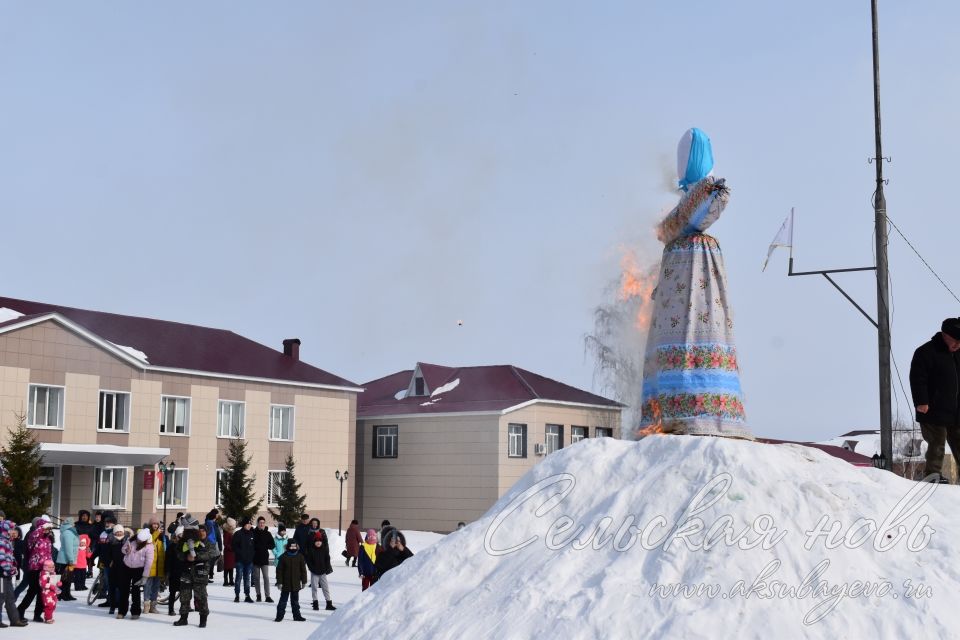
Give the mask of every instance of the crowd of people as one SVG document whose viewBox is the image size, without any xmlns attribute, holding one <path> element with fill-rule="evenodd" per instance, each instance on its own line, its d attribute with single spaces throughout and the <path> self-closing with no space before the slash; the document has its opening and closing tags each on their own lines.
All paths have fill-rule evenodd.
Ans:
<svg viewBox="0 0 960 640">
<path fill-rule="evenodd" d="M 313 610 L 320 610 L 320 593 L 327 611 L 336 611 L 327 576 L 334 572 L 329 540 L 318 519 L 303 513 L 291 536 L 282 522 L 274 535 L 267 526 L 265 518 L 222 518 L 215 508 L 202 521 L 182 512 L 167 526 L 154 516 L 138 530 L 122 526 L 113 511 L 80 511 L 77 520 L 67 517 L 59 523 L 59 546 L 49 516 L 34 518 L 26 535 L 0 511 L 0 610 L 6 610 L 10 625 L 0 622 L 0 627 L 26 627 L 27 610 L 33 605 L 33 622 L 53 623 L 58 602 L 77 600 L 73 593 L 88 590 L 87 581 L 95 577 L 100 587 L 99 606 L 118 619 L 138 619 L 143 614 L 158 614 L 162 592 L 167 591 L 165 602 L 168 616 L 180 615 L 173 625 L 186 626 L 190 612 L 199 613 L 199 626 L 205 628 L 209 613 L 207 589 L 218 571 L 223 573 L 223 587 L 233 587 L 235 602 L 245 601 L 273 603 L 271 584 L 279 591 L 275 621 L 282 621 L 289 602 L 295 621 L 304 621 L 299 604 L 299 592 L 310 584 Z M 349 526 L 342 555 L 347 566 L 357 567 L 362 590 L 369 588 L 378 578 L 413 555 L 402 533 L 385 519 L 379 531 L 371 528 L 363 534 L 356 519 Z M 270 575 L 271 564 L 276 570 L 272 581 Z"/>
</svg>

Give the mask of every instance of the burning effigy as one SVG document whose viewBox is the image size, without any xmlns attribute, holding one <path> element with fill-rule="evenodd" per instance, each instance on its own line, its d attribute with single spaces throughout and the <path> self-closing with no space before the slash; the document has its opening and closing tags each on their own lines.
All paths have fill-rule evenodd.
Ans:
<svg viewBox="0 0 960 640">
<path fill-rule="evenodd" d="M 728 294 L 723 257 L 717 240 L 703 232 L 718 219 L 729 201 L 730 192 L 725 180 L 712 175 L 714 161 L 710 140 L 702 130 L 694 128 L 686 132 L 679 142 L 677 172 L 682 193 L 679 203 L 656 227 L 658 239 L 665 244 L 657 284 L 652 295 L 653 308 L 644 356 L 640 422 L 635 434 L 640 437 L 655 433 L 668 433 L 753 438 L 746 421 L 734 335 L 734 321 Z"/>
</svg>

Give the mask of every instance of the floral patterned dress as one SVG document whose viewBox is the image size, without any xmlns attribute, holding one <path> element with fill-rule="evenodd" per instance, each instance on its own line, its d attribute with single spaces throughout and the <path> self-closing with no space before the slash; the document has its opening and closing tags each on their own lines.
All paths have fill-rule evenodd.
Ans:
<svg viewBox="0 0 960 640">
<path fill-rule="evenodd" d="M 716 239 L 702 232 L 718 218 L 728 202 L 729 193 L 724 180 L 708 176 L 690 187 L 677 206 L 658 226 L 658 236 L 665 244 L 657 288 L 653 291 L 654 311 L 645 352 L 641 420 L 638 430 L 640 436 L 655 432 L 753 438 L 746 422 L 734 336 L 734 324 L 729 301 L 722 253 Z"/>
</svg>

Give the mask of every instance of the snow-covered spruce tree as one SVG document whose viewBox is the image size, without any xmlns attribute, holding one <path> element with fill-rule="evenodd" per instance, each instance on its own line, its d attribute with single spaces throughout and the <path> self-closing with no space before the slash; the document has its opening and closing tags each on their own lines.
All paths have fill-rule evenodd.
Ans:
<svg viewBox="0 0 960 640">
<path fill-rule="evenodd" d="M 39 444 L 32 433 L 26 426 L 26 415 L 16 414 L 16 428 L 8 429 L 9 439 L 7 445 L 0 451 L 0 505 L 4 510 L 7 518 L 19 524 L 31 522 L 32 518 L 42 515 L 50 503 L 51 496 L 47 494 L 37 480 L 40 475 L 43 457 Z"/>
<path fill-rule="evenodd" d="M 276 495 L 277 509 L 269 508 L 269 513 L 276 523 L 283 523 L 290 528 L 300 521 L 300 515 L 306 511 L 306 498 L 301 492 L 302 484 L 297 481 L 295 473 L 295 462 L 292 454 L 288 454 L 285 464 L 286 473 L 282 475 L 274 490 Z"/>
<path fill-rule="evenodd" d="M 247 442 L 240 438 L 230 440 L 228 452 L 228 461 L 224 476 L 219 484 L 223 516 L 235 518 L 238 522 L 244 518 L 255 516 L 263 502 L 263 496 L 257 501 L 254 488 L 256 481 L 256 475 L 249 472 L 250 461 L 246 451 Z"/>
</svg>

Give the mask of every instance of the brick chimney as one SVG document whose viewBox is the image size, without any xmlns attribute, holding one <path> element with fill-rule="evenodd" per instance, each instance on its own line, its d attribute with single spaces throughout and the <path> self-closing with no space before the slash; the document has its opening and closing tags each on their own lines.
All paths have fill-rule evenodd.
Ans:
<svg viewBox="0 0 960 640">
<path fill-rule="evenodd" d="M 291 358 L 295 361 L 299 361 L 299 351 L 301 343 L 300 339 L 296 338 L 283 340 L 283 354 Z"/>
</svg>

